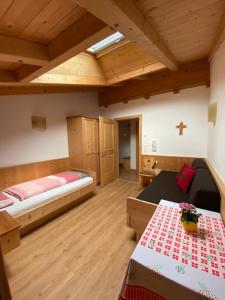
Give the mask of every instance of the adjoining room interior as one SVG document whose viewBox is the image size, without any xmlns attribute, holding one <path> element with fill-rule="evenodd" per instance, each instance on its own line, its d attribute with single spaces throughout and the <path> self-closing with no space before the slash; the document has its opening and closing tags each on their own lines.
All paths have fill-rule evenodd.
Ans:
<svg viewBox="0 0 225 300">
<path fill-rule="evenodd" d="M 178 300 L 224 300 L 225 278 L 225 106 L 225 0 L 51 0 L 1 0 L 0 5 L 0 294 L 0 300 Z"/>
<path fill-rule="evenodd" d="M 130 181 L 136 182 L 138 181 L 139 167 L 139 119 L 131 118 L 133 119 L 119 120 L 118 119 L 119 142 L 119 178 Z"/>
</svg>

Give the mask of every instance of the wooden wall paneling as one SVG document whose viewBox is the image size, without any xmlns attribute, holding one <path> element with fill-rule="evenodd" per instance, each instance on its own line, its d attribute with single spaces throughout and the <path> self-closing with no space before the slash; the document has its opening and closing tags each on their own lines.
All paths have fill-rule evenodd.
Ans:
<svg viewBox="0 0 225 300">
<path fill-rule="evenodd" d="M 70 163 L 70 159 L 68 158 L 61 158 L 63 159 L 50 160 L 41 162 L 37 162 L 10 167 L 0 168 L 0 190 L 2 190 L 10 186 L 15 184 L 20 183 L 52 174 L 70 169 L 71 164 Z"/>
<path fill-rule="evenodd" d="M 142 153 L 141 158 L 141 171 L 143 167 L 143 159 L 149 159 L 153 158 L 157 160 L 158 162 L 157 166 L 155 167 L 157 168 L 168 171 L 173 171 L 177 172 L 180 170 L 184 163 L 191 165 L 193 161 L 196 158 L 192 157 L 186 157 L 168 156 L 155 155 L 143 155 Z"/>
<path fill-rule="evenodd" d="M 148 75 L 148 79 L 139 81 L 137 80 L 132 80 L 125 82 L 122 86 L 108 87 L 99 93 L 99 105 L 104 106 L 143 97 L 146 95 L 154 95 L 167 92 L 174 91 L 175 88 L 180 90 L 181 89 L 202 85 L 207 85 L 210 81 L 210 69 L 209 62 L 205 60 L 198 61 L 186 64 L 180 66 L 179 70 L 175 72 L 168 70 L 162 70 Z"/>
<path fill-rule="evenodd" d="M 139 46 L 144 48 L 160 62 L 167 66 L 169 69 L 175 70 L 178 68 L 176 60 L 171 52 L 168 48 L 162 37 L 156 30 L 152 24 L 145 17 L 138 7 L 134 0 L 125 0 L 121 1 L 117 0 L 98 0 L 93 2 L 92 0 L 76 0 L 76 3 L 82 7 L 83 7 L 114 29 L 121 32 L 129 39 L 137 43 Z"/>
</svg>

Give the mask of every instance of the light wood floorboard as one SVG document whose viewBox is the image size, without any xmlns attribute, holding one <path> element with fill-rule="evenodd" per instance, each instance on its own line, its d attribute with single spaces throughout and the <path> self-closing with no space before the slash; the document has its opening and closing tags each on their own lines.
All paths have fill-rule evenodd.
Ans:
<svg viewBox="0 0 225 300">
<path fill-rule="evenodd" d="M 118 296 L 126 270 L 129 258 L 135 246 L 134 235 L 133 231 L 126 227 L 126 198 L 129 196 L 136 196 L 138 192 L 138 185 L 134 183 L 122 181 L 118 179 L 103 188 L 98 188 L 96 195 L 87 201 L 41 227 L 23 238 L 21 246 L 5 256 L 6 266 L 13 298 L 13 300 L 34 300 L 38 299 L 49 300 L 62 300 L 66 299 L 81 300 L 116 300 Z"/>
<path fill-rule="evenodd" d="M 125 169 L 121 168 L 119 174 L 119 178 L 122 180 L 134 182 L 138 182 L 138 175 L 136 170 L 131 170 L 133 169 L 127 170 L 123 170 Z"/>
</svg>

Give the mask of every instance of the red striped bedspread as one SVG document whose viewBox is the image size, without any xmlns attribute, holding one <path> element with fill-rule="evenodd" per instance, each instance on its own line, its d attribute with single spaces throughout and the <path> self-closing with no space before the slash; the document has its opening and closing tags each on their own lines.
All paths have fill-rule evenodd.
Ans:
<svg viewBox="0 0 225 300">
<path fill-rule="evenodd" d="M 0 193 L 0 209 L 2 209 L 11 205 L 14 204 L 14 201 L 6 195 L 4 193 Z"/>
<path fill-rule="evenodd" d="M 84 177 L 86 177 L 81 175 L 84 173 L 69 171 L 65 171 L 67 172 L 63 172 L 41 178 L 15 185 L 10 187 L 5 190 L 5 192 L 15 197 L 21 201 L 42 193 L 48 191 L 79 179 Z"/>
</svg>

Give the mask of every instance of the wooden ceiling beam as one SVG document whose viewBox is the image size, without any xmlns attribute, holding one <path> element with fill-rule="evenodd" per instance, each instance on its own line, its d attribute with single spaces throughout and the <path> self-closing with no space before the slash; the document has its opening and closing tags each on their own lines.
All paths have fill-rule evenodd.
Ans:
<svg viewBox="0 0 225 300">
<path fill-rule="evenodd" d="M 214 41 L 213 46 L 210 53 L 209 59 L 212 60 L 218 49 L 224 40 L 225 38 L 225 13 L 224 15 L 221 22 L 220 23 L 219 27 L 216 33 Z"/>
<path fill-rule="evenodd" d="M 160 62 L 165 65 L 172 70 L 178 70 L 178 65 L 173 55 L 170 51 L 161 37 L 150 23 L 145 17 L 139 9 L 134 1 L 135 0 L 94 0 L 73 0 L 79 5 L 84 8 L 110 26 L 116 30 L 124 34 L 130 40 L 137 43 L 140 47 L 145 49 Z"/>
<path fill-rule="evenodd" d="M 140 65 L 141 66 L 133 70 L 128 70 L 125 72 L 121 74 L 117 74 L 107 79 L 107 84 L 110 85 L 112 84 L 121 82 L 134 78 L 134 79 L 145 80 L 144 78 L 144 74 L 148 74 L 154 72 L 156 72 L 162 69 L 165 69 L 165 66 L 160 63 L 156 62 L 158 63 L 150 63 L 144 66 Z"/>
<path fill-rule="evenodd" d="M 38 68 L 34 66 L 21 66 L 17 71 L 17 78 L 20 83 L 28 83 L 45 73 L 80 53 L 85 50 L 92 45 L 101 40 L 105 38 L 114 32 L 114 31 L 101 21 L 94 16 L 89 13 L 83 16 L 83 17 L 73 24 L 66 30 L 49 43 L 47 47 L 49 56 L 50 58 L 50 62 L 42 67 Z"/>
<path fill-rule="evenodd" d="M 16 86 L 12 85 L 2 86 L 0 88 L 0 95 L 14 95 L 41 94 L 62 93 L 66 93 L 85 92 L 89 91 L 92 92 L 99 92 L 100 88 L 95 87 L 79 86 L 64 86 L 60 85 L 60 86 L 56 85 L 52 86 L 40 85 L 34 84 L 36 85 L 30 84 L 26 86 Z"/>
<path fill-rule="evenodd" d="M 201 85 L 207 85 L 210 80 L 210 66 L 208 60 L 200 60 L 188 64 L 180 65 L 180 69 L 175 72 L 173 72 L 167 69 L 156 72 L 148 75 L 148 77 L 145 81 L 132 80 L 124 82 L 123 86 L 119 87 L 108 87 L 103 90 L 99 95 L 99 106 L 106 106 L 117 103 L 139 98 L 146 98 L 146 96 L 154 95 L 168 92 L 181 90 L 181 89 L 193 87 Z"/>
<path fill-rule="evenodd" d="M 4 35 L 0 35 L 0 61 L 3 62 L 21 63 L 25 64 L 29 64 L 33 65 L 42 66 L 49 62 L 49 59 L 46 46 L 41 45 L 37 43 L 27 41 L 16 38 L 3 36 Z"/>
<path fill-rule="evenodd" d="M 11 83 L 16 83 L 16 79 L 15 74 L 13 71 L 4 70 L 0 70 L 0 85 L 5 85 Z"/>
</svg>

